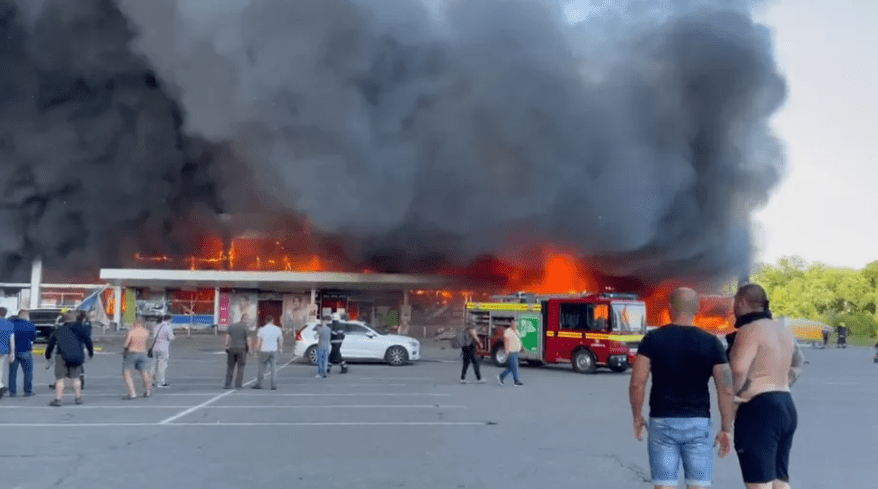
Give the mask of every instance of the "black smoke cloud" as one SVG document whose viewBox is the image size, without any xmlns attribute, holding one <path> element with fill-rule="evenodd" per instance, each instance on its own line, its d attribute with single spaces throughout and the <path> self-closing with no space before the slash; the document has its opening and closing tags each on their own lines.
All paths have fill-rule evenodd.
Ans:
<svg viewBox="0 0 878 489">
<path fill-rule="evenodd" d="M 95 187 L 112 195 L 139 196 L 170 172 L 175 178 L 186 159 L 180 147 L 181 132 L 225 148 L 244 164 L 256 187 L 325 231 L 349 237 L 348 252 L 393 271 L 428 261 L 437 266 L 510 251 L 524 261 L 529 245 L 551 241 L 592 259 L 603 273 L 657 280 L 669 277 L 735 274 L 751 260 L 750 212 L 764 203 L 783 172 L 782 146 L 772 136 L 767 122 L 786 97 L 785 83 L 774 61 L 769 30 L 753 21 L 749 2 L 622 2 L 572 27 L 563 20 L 560 6 L 541 0 L 467 0 L 424 6 L 419 1 L 283 0 L 205 2 L 196 0 L 117 0 L 137 36 L 129 43 L 127 26 L 85 37 L 90 44 L 42 63 L 45 74 L 61 65 L 97 63 L 104 78 L 153 69 L 160 84 L 152 93 L 161 104 L 146 102 L 148 90 L 131 90 L 132 112 L 153 114 L 151 132 L 138 125 L 92 124 L 90 151 L 105 147 L 112 136 L 134 142 L 149 132 L 157 146 L 138 159 L 116 152 L 111 176 Z M 81 206 L 82 222 L 131 222 L 134 215 L 166 215 L 164 203 L 121 200 L 123 209 L 106 210 L 90 201 Z M 199 166 L 197 172 L 228 195 L 255 190 Z M 90 9 L 74 9 L 78 19 L 91 19 L 115 8 L 111 2 L 92 0 Z M 75 31 L 69 18 L 59 18 L 49 30 Z M 57 123 L 78 128 L 90 124 L 68 114 Z M 153 198 L 182 190 L 179 182 L 147 196 Z M 99 243 L 113 227 L 101 223 L 95 232 Z M 163 173 L 143 160 L 166 160 Z M 182 108 L 182 128 L 175 122 L 175 100 Z M 118 182 L 143 181 L 120 191 Z M 27 34 L 39 39 L 39 22 Z M 79 160 L 66 157 L 71 173 Z M 30 118 L 46 120 L 39 110 Z"/>
<path fill-rule="evenodd" d="M 147 60 L 127 49 L 133 34 L 124 15 L 113 2 L 100 0 L 23 2 L 0 1 L 0 133 L 0 220 L 3 224 L 0 236 L 0 265 L 5 281 L 28 279 L 31 259 L 41 255 L 51 276 L 96 279 L 98 267 L 118 265 L 136 251 L 181 251 L 197 242 L 192 227 L 184 224 L 190 217 L 201 223 L 219 209 L 213 179 L 205 169 L 210 167 L 214 144 L 183 137 L 180 108 L 163 90 Z"/>
</svg>

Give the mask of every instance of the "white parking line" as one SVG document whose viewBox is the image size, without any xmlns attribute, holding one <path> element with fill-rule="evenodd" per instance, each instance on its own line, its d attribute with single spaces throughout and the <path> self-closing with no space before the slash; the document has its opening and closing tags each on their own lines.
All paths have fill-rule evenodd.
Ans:
<svg viewBox="0 0 878 489">
<path fill-rule="evenodd" d="M 167 418 L 159 422 L 158 424 L 165 425 L 174 421 L 211 404 L 216 401 L 236 392 L 236 390 L 229 390 L 226 392 L 218 395 L 202 403 L 185 410 L 173 416 Z M 277 372 L 288 366 L 293 361 L 291 360 L 277 368 Z M 242 385 L 247 386 L 256 382 L 255 378 Z"/>
<path fill-rule="evenodd" d="M 57 428 L 61 427 L 68 428 L 78 427 L 85 428 L 110 427 L 211 427 L 246 426 L 282 427 L 335 426 L 485 426 L 486 422 L 468 421 L 462 422 L 282 422 L 276 423 L 266 422 L 262 423 L 258 422 L 249 423 L 241 422 L 169 423 L 165 424 L 147 423 L 0 423 L 1 428 L 35 428 L 44 427 Z"/>
<path fill-rule="evenodd" d="M 117 406 L 105 405 L 83 405 L 75 406 L 75 410 L 86 409 L 161 409 L 185 409 L 191 407 L 187 405 L 178 406 L 172 405 L 146 404 L 139 404 L 137 405 L 121 405 Z M 19 409 L 34 410 L 38 409 L 53 410 L 58 410 L 58 407 L 50 406 L 0 406 L 0 409 Z M 68 407 L 74 407 L 73 405 Z"/>
<path fill-rule="evenodd" d="M 364 377 L 364 379 L 373 380 L 388 380 L 392 381 L 399 380 L 432 380 L 431 378 L 425 377 L 368 377 Z"/>
<path fill-rule="evenodd" d="M 281 393 L 277 392 L 261 393 L 254 391 L 248 392 L 242 391 L 237 392 L 236 397 L 241 397 L 245 398 L 254 397 L 361 397 L 368 397 L 372 396 L 381 397 L 417 397 L 421 396 L 426 397 L 445 397 L 451 395 L 446 393 L 339 393 L 319 392 L 304 393 L 300 392 L 296 393 Z M 201 397 L 216 396 L 222 394 L 229 394 L 228 390 L 221 392 L 185 393 L 154 393 L 152 398 L 159 399 L 169 397 Z M 84 394 L 84 399 L 97 398 L 117 398 L 121 400 L 125 397 L 121 394 Z M 54 397 L 54 394 L 36 394 L 35 398 L 43 398 Z"/>
<path fill-rule="evenodd" d="M 253 393 L 251 394 L 242 394 L 241 397 L 257 397 L 266 396 L 273 397 L 277 396 L 304 397 L 354 397 L 356 396 L 369 397 L 373 396 L 378 397 L 405 397 L 409 396 L 416 397 L 422 396 L 427 397 L 445 397 L 451 395 L 446 393 L 271 393 L 259 394 Z"/>
<path fill-rule="evenodd" d="M 210 406 L 211 409 L 313 409 L 394 409 L 465 409 L 467 406 L 457 405 L 277 405 L 273 406 L 235 405 L 219 405 Z"/>
<path fill-rule="evenodd" d="M 218 405 L 212 405 L 210 409 L 270 409 L 274 410 L 289 409 L 372 409 L 465 409 L 467 406 L 457 405 Z M 107 405 L 103 406 L 97 405 L 84 405 L 74 406 L 74 410 L 88 409 L 188 409 L 192 406 L 160 405 L 139 404 L 137 405 Z M 57 410 L 57 407 L 49 406 L 0 406 L 0 409 L 21 409 L 32 410 L 36 409 Z"/>
</svg>

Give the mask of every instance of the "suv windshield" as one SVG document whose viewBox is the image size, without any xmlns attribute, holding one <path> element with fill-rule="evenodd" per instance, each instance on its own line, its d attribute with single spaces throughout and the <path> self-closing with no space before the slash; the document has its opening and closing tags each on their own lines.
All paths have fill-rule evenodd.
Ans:
<svg viewBox="0 0 878 489">
<path fill-rule="evenodd" d="M 646 310 L 644 304 L 630 304 L 612 303 L 613 319 L 613 330 L 622 332 L 645 333 L 646 327 Z"/>
</svg>

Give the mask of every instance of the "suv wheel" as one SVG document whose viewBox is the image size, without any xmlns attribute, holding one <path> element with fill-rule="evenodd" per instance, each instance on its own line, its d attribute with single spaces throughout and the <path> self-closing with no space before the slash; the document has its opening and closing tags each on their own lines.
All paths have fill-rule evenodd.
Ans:
<svg viewBox="0 0 878 489">
<path fill-rule="evenodd" d="M 317 365 L 317 346 L 312 344 L 306 351 L 305 356 L 308 360 L 311 365 Z"/>
<path fill-rule="evenodd" d="M 409 359 L 407 350 L 401 346 L 391 346 L 387 351 L 385 357 L 386 361 L 391 365 L 396 366 L 402 365 L 408 362 Z"/>
</svg>

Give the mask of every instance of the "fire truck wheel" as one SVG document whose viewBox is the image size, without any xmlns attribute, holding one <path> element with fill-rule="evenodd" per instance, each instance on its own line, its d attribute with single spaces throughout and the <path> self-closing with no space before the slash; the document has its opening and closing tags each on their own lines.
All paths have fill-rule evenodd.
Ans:
<svg viewBox="0 0 878 489">
<path fill-rule="evenodd" d="M 573 362 L 573 369 L 577 372 L 587 374 L 593 374 L 596 370 L 596 363 L 593 355 L 588 349 L 581 349 L 574 353 Z"/>
<path fill-rule="evenodd" d="M 502 346 L 498 346 L 493 349 L 492 357 L 494 364 L 498 367 L 503 367 L 507 366 L 508 356 L 505 350 Z"/>
</svg>

